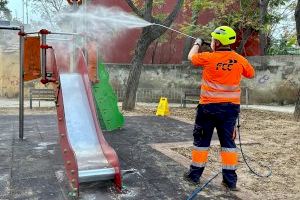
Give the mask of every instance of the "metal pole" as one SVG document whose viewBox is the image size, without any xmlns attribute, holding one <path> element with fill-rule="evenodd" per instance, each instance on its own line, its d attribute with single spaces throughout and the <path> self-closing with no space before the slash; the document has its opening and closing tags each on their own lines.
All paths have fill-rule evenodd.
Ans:
<svg viewBox="0 0 300 200">
<path fill-rule="evenodd" d="M 246 89 L 246 106 L 248 107 L 249 102 L 249 98 L 248 87 L 244 88 Z"/>
<path fill-rule="evenodd" d="M 69 42 L 72 40 L 70 39 L 62 39 L 49 37 L 48 36 L 47 41 L 62 41 Z"/>
<path fill-rule="evenodd" d="M 25 8 L 25 0 L 22 0 L 22 22 L 24 26 L 25 20 L 24 15 L 25 17 L 25 10 L 24 12 Z"/>
<path fill-rule="evenodd" d="M 72 72 L 73 72 L 76 66 L 76 44 L 77 40 L 76 42 L 77 38 L 75 34 L 73 37 L 73 51 L 72 62 L 71 67 L 70 67 Z M 73 11 L 76 12 L 78 10 L 79 6 L 77 0 L 74 0 L 72 5 L 73 7 Z M 76 22 L 74 18 L 72 22 L 73 28 L 73 33 L 77 33 L 77 31 Z"/>
<path fill-rule="evenodd" d="M 24 136 L 24 73 L 23 69 L 24 61 L 24 28 L 22 25 L 19 33 L 20 37 L 20 61 L 19 80 L 19 139 L 23 140 Z"/>
<path fill-rule="evenodd" d="M 67 32 L 49 32 L 46 34 L 59 35 L 74 36 L 74 35 L 78 36 L 82 36 L 81 35 L 77 33 Z M 1 30 L 1 28 L 4 29 L 12 29 L 14 28 L 18 30 L 20 28 L 14 27 L 0 27 Z M 37 34 L 41 33 L 39 32 L 26 32 L 26 35 Z"/>
<path fill-rule="evenodd" d="M 48 34 L 52 34 L 63 35 L 67 35 L 74 36 L 72 35 L 76 36 L 80 36 L 80 34 L 73 32 L 75 33 L 61 32 L 51 32 Z"/>
<path fill-rule="evenodd" d="M 4 26 L 0 26 L 0 29 L 3 30 L 21 30 L 20 27 L 16 27 Z"/>
<path fill-rule="evenodd" d="M 87 24 L 87 17 L 86 19 L 87 11 L 87 4 L 86 0 L 83 0 L 84 16 L 83 20 L 83 24 Z M 82 47 L 83 46 L 84 46 L 86 50 L 87 48 L 88 50 L 87 41 L 87 37 L 85 33 L 83 39 L 82 37 L 83 43 Z M 90 31 L 88 30 L 79 30 L 82 32 L 86 31 Z M 88 55 L 85 55 L 86 59 L 88 59 L 87 56 Z M 88 27 L 84 27 L 87 29 L 88 29 L 89 26 L 86 26 Z M 98 76 L 96 79 L 98 80 Z M 98 60 L 98 55 L 97 58 Z M 98 52 L 98 49 L 97 50 Z M 98 73 L 98 70 L 97 71 Z"/>
<path fill-rule="evenodd" d="M 28 0 L 26 0 L 26 24 L 30 23 L 29 22 L 28 9 Z"/>
<path fill-rule="evenodd" d="M 42 80 L 45 80 L 46 78 L 46 48 L 41 48 L 41 70 Z M 46 34 L 41 34 L 42 46 L 45 47 L 46 45 Z"/>
</svg>

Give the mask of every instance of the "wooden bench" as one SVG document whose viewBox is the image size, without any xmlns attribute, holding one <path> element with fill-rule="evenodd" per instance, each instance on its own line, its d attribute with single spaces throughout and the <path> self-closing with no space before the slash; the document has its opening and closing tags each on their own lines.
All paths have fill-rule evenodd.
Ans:
<svg viewBox="0 0 300 200">
<path fill-rule="evenodd" d="M 182 96 L 181 97 L 181 107 L 186 107 L 186 102 L 194 102 L 198 103 L 199 101 L 200 93 L 200 89 L 193 89 L 189 90 L 185 90 Z"/>
<path fill-rule="evenodd" d="M 199 102 L 200 94 L 200 89 L 196 89 L 198 90 L 188 90 L 184 91 L 183 95 L 181 97 L 181 107 L 186 107 L 186 102 L 188 101 L 197 103 Z M 249 88 L 247 87 L 242 86 L 241 89 L 241 102 L 244 102 L 248 107 L 249 101 Z"/>
<path fill-rule="evenodd" d="M 55 93 L 53 89 L 39 89 L 31 88 L 30 91 L 30 109 L 32 109 L 32 102 L 33 100 L 37 100 L 39 103 L 39 108 L 40 106 L 40 101 L 55 101 L 56 97 L 55 98 Z"/>
</svg>

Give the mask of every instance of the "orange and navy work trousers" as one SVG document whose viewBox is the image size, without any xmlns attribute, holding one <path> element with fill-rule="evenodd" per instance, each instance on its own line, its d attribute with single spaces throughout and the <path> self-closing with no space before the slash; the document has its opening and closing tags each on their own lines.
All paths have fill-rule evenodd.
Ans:
<svg viewBox="0 0 300 200">
<path fill-rule="evenodd" d="M 220 155 L 222 164 L 222 168 L 223 180 L 229 187 L 236 187 L 237 177 L 236 171 L 238 160 L 238 156 L 235 142 L 233 136 L 235 129 L 236 121 L 240 111 L 240 105 L 236 104 L 228 103 L 212 103 L 210 104 L 206 104 L 198 105 L 197 109 L 197 113 L 193 132 L 194 140 L 194 144 L 192 152 L 192 163 L 190 167 L 189 176 L 195 182 L 199 180 L 202 174 L 208 160 L 208 151 L 213 133 L 215 127 L 216 128 L 219 139 L 221 146 L 221 151 Z"/>
</svg>

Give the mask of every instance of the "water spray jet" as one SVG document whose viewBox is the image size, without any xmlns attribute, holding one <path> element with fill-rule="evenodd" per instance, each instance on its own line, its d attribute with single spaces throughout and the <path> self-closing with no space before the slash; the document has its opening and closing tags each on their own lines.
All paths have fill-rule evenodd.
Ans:
<svg viewBox="0 0 300 200">
<path fill-rule="evenodd" d="M 197 38 L 192 36 L 179 31 L 174 29 L 161 24 L 153 23 L 150 24 L 153 25 L 160 26 L 175 32 L 185 36 L 196 40 Z M 210 46 L 211 44 L 210 43 L 203 40 L 203 44 Z"/>
</svg>

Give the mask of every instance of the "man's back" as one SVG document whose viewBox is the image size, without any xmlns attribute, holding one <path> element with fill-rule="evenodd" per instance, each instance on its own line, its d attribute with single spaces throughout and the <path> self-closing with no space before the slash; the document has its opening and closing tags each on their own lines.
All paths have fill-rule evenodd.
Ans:
<svg viewBox="0 0 300 200">
<path fill-rule="evenodd" d="M 249 62 L 245 58 L 233 51 L 216 51 L 211 53 L 207 52 L 196 54 L 192 57 L 192 61 L 193 65 L 203 67 L 202 79 L 201 92 L 201 97 L 200 101 L 202 104 L 213 103 L 231 102 L 236 104 L 240 104 L 240 83 L 242 75 L 247 78 L 252 78 L 255 73 L 253 68 Z"/>
</svg>

